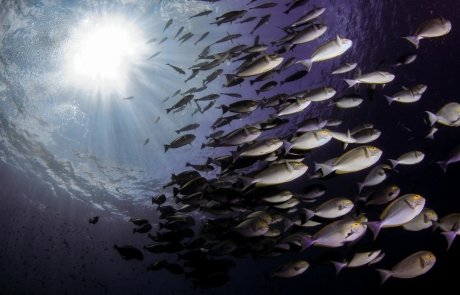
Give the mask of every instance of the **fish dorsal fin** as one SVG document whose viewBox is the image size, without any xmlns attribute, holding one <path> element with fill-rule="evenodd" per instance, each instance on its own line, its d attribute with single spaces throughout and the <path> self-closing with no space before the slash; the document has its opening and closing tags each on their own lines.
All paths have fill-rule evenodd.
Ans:
<svg viewBox="0 0 460 295">
<path fill-rule="evenodd" d="M 342 40 L 338 34 L 336 36 L 336 43 L 338 46 L 342 46 L 343 44 Z"/>
<path fill-rule="evenodd" d="M 254 46 L 257 46 L 259 44 L 260 36 L 261 35 L 257 35 L 254 41 Z"/>
<path fill-rule="evenodd" d="M 386 76 L 385 72 L 380 71 L 376 72 L 380 75 L 385 77 Z"/>
<path fill-rule="evenodd" d="M 409 90 L 409 88 L 407 88 L 407 87 L 403 85 L 402 88 L 404 90 Z"/>
</svg>

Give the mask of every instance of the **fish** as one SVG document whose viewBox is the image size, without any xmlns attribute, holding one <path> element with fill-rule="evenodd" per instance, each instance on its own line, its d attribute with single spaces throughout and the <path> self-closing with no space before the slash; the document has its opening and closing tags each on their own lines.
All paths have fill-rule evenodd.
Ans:
<svg viewBox="0 0 460 295">
<path fill-rule="evenodd" d="M 447 126 L 456 127 L 460 126 L 460 104 L 456 102 L 449 102 L 442 107 L 436 114 L 426 111 L 431 127 L 436 123 Z"/>
<path fill-rule="evenodd" d="M 270 138 L 258 141 L 243 147 L 240 149 L 232 153 L 233 162 L 235 162 L 238 158 L 243 157 L 258 157 L 266 155 L 276 151 L 282 147 L 283 143 L 280 139 L 276 138 Z"/>
<path fill-rule="evenodd" d="M 433 267 L 436 262 L 436 257 L 432 252 L 428 251 L 421 251 L 413 254 L 407 257 L 401 261 L 391 268 L 391 270 L 377 269 L 381 277 L 381 285 L 390 277 L 406 279 L 411 278 L 417 277 L 426 273 Z"/>
<path fill-rule="evenodd" d="M 278 85 L 278 82 L 274 81 L 270 81 L 266 83 L 260 88 L 256 90 L 257 95 L 258 95 L 262 92 L 266 92 L 272 89 Z"/>
<path fill-rule="evenodd" d="M 221 96 L 218 94 L 210 94 L 205 96 L 204 96 L 200 98 L 195 99 L 195 102 L 200 101 L 204 101 L 215 100 Z"/>
<path fill-rule="evenodd" d="M 234 230 L 240 234 L 246 237 L 253 237 L 260 236 L 266 233 L 269 229 L 269 227 L 266 221 L 262 219 L 258 218 L 249 218 L 240 223 L 236 226 Z"/>
<path fill-rule="evenodd" d="M 252 177 L 240 177 L 243 181 L 244 189 L 245 189 L 254 184 L 257 186 L 275 185 L 289 182 L 300 177 L 306 173 L 308 166 L 300 162 L 286 162 L 272 165 L 258 172 Z"/>
<path fill-rule="evenodd" d="M 195 140 L 196 136 L 192 134 L 186 134 L 179 137 L 174 140 L 169 144 L 165 144 L 164 147 L 165 153 L 171 148 L 178 148 L 182 147 L 186 145 L 191 145 L 191 143 Z"/>
<path fill-rule="evenodd" d="M 254 76 L 262 74 L 271 70 L 277 67 L 283 62 L 284 58 L 275 54 L 276 55 L 268 55 L 257 59 L 238 72 L 237 72 L 236 76 L 245 78 L 246 77 Z"/>
<path fill-rule="evenodd" d="M 383 258 L 385 254 L 380 250 L 376 250 L 374 251 L 358 252 L 353 255 L 353 256 L 350 260 L 342 262 L 331 261 L 336 269 L 336 274 L 339 274 L 342 269 L 345 268 L 353 268 L 360 267 L 366 265 L 370 265 L 378 262 Z"/>
<path fill-rule="evenodd" d="M 254 21 L 254 20 L 258 18 L 254 16 L 250 16 L 252 17 L 249 17 L 239 22 L 238 24 L 240 24 Z"/>
<path fill-rule="evenodd" d="M 352 132 L 351 135 L 356 141 L 355 143 L 360 144 L 365 144 L 374 141 L 380 137 L 381 133 L 381 131 L 377 129 L 373 128 L 365 128 L 367 129 L 363 129 L 356 132 Z"/>
<path fill-rule="evenodd" d="M 91 224 L 96 224 L 99 220 L 99 216 L 95 216 L 91 218 L 90 217 L 89 222 Z"/>
<path fill-rule="evenodd" d="M 285 61 L 281 65 L 277 71 L 279 74 L 282 71 L 287 69 L 292 66 L 296 63 L 296 57 L 291 57 L 289 58 Z"/>
<path fill-rule="evenodd" d="M 185 27 L 183 26 L 181 27 L 180 28 L 176 34 L 173 39 L 174 40 L 181 34 Z"/>
<path fill-rule="evenodd" d="M 259 21 L 251 31 L 250 34 L 252 34 L 259 28 L 263 25 L 267 23 L 270 19 L 271 18 L 271 14 L 267 14 L 267 15 L 262 16 Z M 275 4 L 276 6 L 276 3 Z"/>
<path fill-rule="evenodd" d="M 289 76 L 282 81 L 281 80 L 280 85 L 282 85 L 286 83 L 296 81 L 302 78 L 309 73 L 308 72 L 307 70 L 302 70 L 294 73 Z"/>
<path fill-rule="evenodd" d="M 453 213 L 447 215 L 440 219 L 439 223 L 435 223 L 441 230 L 447 241 L 447 251 L 450 248 L 454 240 L 457 235 L 460 235 L 460 214 L 458 213 Z"/>
<path fill-rule="evenodd" d="M 157 52 L 150 56 L 147 60 L 153 59 L 154 58 L 160 54 L 162 52 L 160 51 Z"/>
<path fill-rule="evenodd" d="M 124 260 L 131 260 L 133 259 L 142 261 L 144 258 L 144 257 L 141 251 L 131 245 L 119 246 L 116 244 L 115 243 L 114 248 L 120 255 Z"/>
<path fill-rule="evenodd" d="M 412 165 L 420 163 L 424 159 L 425 155 L 423 152 L 416 150 L 415 151 L 411 151 L 404 154 L 398 157 L 396 160 L 390 159 L 389 160 L 394 168 L 398 165 Z"/>
<path fill-rule="evenodd" d="M 306 109 L 311 103 L 311 101 L 306 98 L 300 98 L 296 99 L 284 106 L 281 106 L 277 114 L 278 117 L 289 115 L 300 112 Z"/>
<path fill-rule="evenodd" d="M 148 144 L 150 140 L 149 138 L 146 138 L 144 142 L 144 146 Z"/>
<path fill-rule="evenodd" d="M 145 43 L 147 44 L 155 42 L 157 39 L 158 38 L 153 38 L 149 40 Z"/>
<path fill-rule="evenodd" d="M 395 76 L 394 74 L 387 72 L 380 71 L 377 71 L 373 72 L 361 75 L 353 79 L 345 79 L 345 82 L 349 85 L 347 86 L 352 87 L 356 85 L 361 83 L 370 84 L 386 84 L 394 80 Z"/>
<path fill-rule="evenodd" d="M 358 193 L 360 194 L 363 188 L 377 185 L 383 182 L 388 176 L 386 172 L 386 170 L 391 170 L 391 167 L 387 165 L 383 164 L 374 167 L 368 174 L 365 178 L 363 182 L 359 182 L 357 183 L 358 187 Z"/>
<path fill-rule="evenodd" d="M 410 221 L 409 222 L 402 225 L 403 229 L 410 231 L 420 231 L 431 227 L 435 224 L 432 222 L 437 222 L 438 220 L 438 216 L 434 210 L 425 207 L 420 213 L 419 215 L 418 215 Z"/>
<path fill-rule="evenodd" d="M 358 107 L 364 101 L 363 98 L 362 98 L 358 96 L 345 96 L 340 98 L 332 104 L 339 108 L 346 109 Z"/>
<path fill-rule="evenodd" d="M 413 35 L 405 37 L 402 37 L 411 43 L 417 48 L 418 48 L 421 39 L 430 38 L 440 37 L 448 34 L 452 30 L 452 25 L 450 21 L 440 17 L 431 19 L 421 24 Z"/>
<path fill-rule="evenodd" d="M 262 200 L 269 203 L 280 203 L 285 202 L 292 198 L 293 196 L 293 195 L 290 191 L 286 190 L 273 194 L 272 194 L 266 197 L 263 197 Z"/>
<path fill-rule="evenodd" d="M 167 109 L 166 110 L 168 114 L 171 110 L 180 110 L 186 106 L 188 104 L 189 104 L 194 97 L 194 95 L 190 94 L 185 96 L 181 99 L 174 105 L 171 107 Z"/>
<path fill-rule="evenodd" d="M 460 145 L 457 145 L 450 151 L 447 157 L 444 161 L 439 161 L 436 163 L 440 166 L 444 173 L 447 171 L 447 167 L 451 164 L 455 163 L 460 161 Z"/>
<path fill-rule="evenodd" d="M 130 97 L 124 97 L 123 100 L 132 100 L 136 97 L 132 96 L 128 96 Z"/>
<path fill-rule="evenodd" d="M 341 74 L 349 72 L 353 70 L 357 67 L 358 64 L 356 63 L 346 63 L 333 70 L 332 75 Z"/>
<path fill-rule="evenodd" d="M 420 214 L 423 209 L 425 205 L 425 198 L 418 194 L 406 194 L 396 199 L 390 203 L 380 215 L 379 221 L 368 222 L 367 224 L 369 228 L 370 228 L 374 235 L 374 240 L 376 239 L 379 233 L 382 228 L 394 227 L 398 227 L 410 221 Z"/>
<path fill-rule="evenodd" d="M 413 103 L 419 101 L 422 95 L 426 90 L 427 86 L 423 84 L 419 84 L 409 89 L 405 88 L 401 91 L 398 92 L 391 96 L 388 96 L 384 95 L 390 106 L 394 101 L 402 103 Z"/>
<path fill-rule="evenodd" d="M 310 71 L 314 62 L 318 62 L 328 60 L 339 56 L 343 54 L 350 49 L 353 43 L 350 39 L 342 38 L 337 35 L 336 39 L 323 44 L 314 51 L 311 58 L 297 61 L 296 63 L 300 63 L 306 67 L 308 71 Z"/>
<path fill-rule="evenodd" d="M 247 12 L 247 10 L 238 10 L 236 11 L 231 11 L 219 16 L 215 18 L 216 20 L 216 22 L 210 24 L 216 24 L 219 26 L 224 23 L 232 22 L 244 16 Z"/>
<path fill-rule="evenodd" d="M 310 265 L 307 261 L 303 260 L 297 260 L 282 265 L 279 267 L 273 272 L 269 275 L 272 277 L 289 278 L 294 277 L 300 275 L 306 271 Z"/>
<path fill-rule="evenodd" d="M 323 14 L 326 10 L 326 8 L 314 8 L 303 15 L 291 24 L 290 27 L 294 27 L 299 26 L 312 21 L 314 20 Z"/>
<path fill-rule="evenodd" d="M 228 53 L 224 53 L 216 58 L 212 61 L 208 62 L 207 64 L 200 67 L 199 69 L 202 70 L 209 70 L 214 68 L 218 66 L 224 62 L 224 61 L 228 59 L 229 55 Z"/>
<path fill-rule="evenodd" d="M 217 143 L 221 146 L 234 146 L 243 144 L 257 139 L 261 134 L 261 130 L 255 127 L 250 126 L 248 127 L 239 128 L 217 139 Z"/>
<path fill-rule="evenodd" d="M 301 122 L 296 132 L 306 133 L 304 132 L 306 132 L 319 130 L 324 128 L 326 125 L 328 121 L 326 119 L 318 118 L 320 117 L 317 117 L 313 118 L 306 119 L 302 122 Z"/>
<path fill-rule="evenodd" d="M 148 222 L 146 223 L 144 223 L 133 229 L 133 233 L 147 233 L 152 229 L 152 225 Z"/>
<path fill-rule="evenodd" d="M 194 36 L 194 34 L 189 32 L 190 33 L 188 33 L 181 37 L 178 41 L 180 41 L 180 44 L 183 44 L 184 43 Z"/>
<path fill-rule="evenodd" d="M 152 204 L 157 204 L 158 206 L 164 204 L 166 201 L 166 196 L 164 194 L 160 194 L 156 196 L 153 196 L 152 199 Z M 137 225 L 140 225 L 138 224 L 134 223 Z"/>
<path fill-rule="evenodd" d="M 203 40 L 208 36 L 210 32 L 209 31 L 204 33 L 200 36 L 200 38 L 193 44 L 196 45 Z"/>
<path fill-rule="evenodd" d="M 223 70 L 221 69 L 217 69 L 219 70 L 216 70 L 206 77 L 203 81 L 203 85 L 205 85 L 211 82 L 221 75 L 223 72 Z"/>
<path fill-rule="evenodd" d="M 237 93 L 229 93 L 221 92 L 220 94 L 233 97 L 238 98 L 242 98 L 243 96 L 241 94 Z"/>
<path fill-rule="evenodd" d="M 204 172 L 208 172 L 214 170 L 214 168 L 211 164 L 212 160 L 211 158 L 208 158 L 207 162 L 204 164 L 203 165 L 199 164 L 192 164 L 188 162 L 184 165 L 187 167 L 191 167 L 196 170 L 199 171 Z"/>
<path fill-rule="evenodd" d="M 212 13 L 214 11 L 210 10 L 206 9 L 207 10 L 204 10 L 196 14 L 189 17 L 189 19 L 195 18 L 197 17 L 206 16 Z"/>
<path fill-rule="evenodd" d="M 307 0 L 292 0 L 290 4 L 286 4 L 286 6 L 289 6 L 287 10 L 283 12 L 286 14 L 289 14 L 291 11 L 304 5 L 309 1 Z"/>
<path fill-rule="evenodd" d="M 175 71 L 181 74 L 185 75 L 185 71 L 178 67 L 170 64 L 168 63 L 169 64 L 165 64 L 167 65 L 174 69 Z"/>
<path fill-rule="evenodd" d="M 321 169 L 323 175 L 327 175 L 335 171 L 336 173 L 341 174 L 354 172 L 362 170 L 367 168 L 371 166 L 377 162 L 380 158 L 382 154 L 381 150 L 375 147 L 371 146 L 359 146 L 345 153 L 336 159 L 330 164 L 322 164 L 316 163 L 317 168 Z"/>
<path fill-rule="evenodd" d="M 320 205 L 315 209 L 303 209 L 307 220 L 311 219 L 312 217 L 317 216 L 322 218 L 331 219 L 337 218 L 345 215 L 353 209 L 354 205 L 352 201 L 346 198 L 334 198 L 327 201 Z"/>
<path fill-rule="evenodd" d="M 241 37 L 243 35 L 241 34 L 231 34 L 227 33 L 227 36 L 224 37 L 214 42 L 213 44 L 223 43 L 224 42 L 231 41 L 233 44 L 233 40 L 234 40 Z"/>
<path fill-rule="evenodd" d="M 318 129 L 320 130 L 308 131 L 297 137 L 292 138 L 290 142 L 285 145 L 286 152 L 288 152 L 292 149 L 299 150 L 311 150 L 322 146 L 329 142 L 332 138 L 331 132 L 326 129 Z"/>
<path fill-rule="evenodd" d="M 252 80 L 248 81 L 250 82 L 250 85 L 252 85 L 258 82 L 264 81 L 268 79 L 272 79 L 274 75 L 274 71 L 269 71 L 265 73 L 260 75 L 256 78 Z"/>
<path fill-rule="evenodd" d="M 386 185 L 379 188 L 369 194 L 369 196 L 365 198 L 367 206 L 372 205 L 383 205 L 388 203 L 392 201 L 399 196 L 400 190 L 398 186 L 391 184 L 390 185 Z"/>
<path fill-rule="evenodd" d="M 164 29 L 163 30 L 164 33 L 166 30 L 167 29 L 172 25 L 173 21 L 172 17 L 171 19 L 169 19 L 165 25 Z"/>
<path fill-rule="evenodd" d="M 274 7 L 278 5 L 278 3 L 271 2 L 267 3 L 261 4 L 255 7 L 249 8 L 252 9 L 263 9 L 270 8 Z"/>
<path fill-rule="evenodd" d="M 313 245 L 334 248 L 340 247 L 347 243 L 352 242 L 360 238 L 365 234 L 367 227 L 366 223 L 368 218 L 360 216 L 356 218 L 350 217 L 346 217 L 330 223 L 323 227 L 311 237 L 307 236 L 302 237 L 302 251 Z"/>
<path fill-rule="evenodd" d="M 182 133 L 181 132 L 194 130 L 198 128 L 201 125 L 197 123 L 191 123 L 193 124 L 189 124 L 183 127 L 178 130 L 174 131 L 178 134 Z"/>
<path fill-rule="evenodd" d="M 165 42 L 168 38 L 169 37 L 165 37 L 163 38 L 159 41 L 157 45 L 159 45 Z"/>
<path fill-rule="evenodd" d="M 399 57 L 397 60 L 395 65 L 393 66 L 398 67 L 404 65 L 408 65 L 414 62 L 417 58 L 417 54 L 413 53 L 409 53 Z"/>
<path fill-rule="evenodd" d="M 228 105 L 221 105 L 220 107 L 222 110 L 222 114 L 224 114 L 229 111 L 231 112 L 238 113 L 249 113 L 254 111 L 258 106 L 258 102 L 254 100 L 241 100 L 226 106 Z"/>
</svg>

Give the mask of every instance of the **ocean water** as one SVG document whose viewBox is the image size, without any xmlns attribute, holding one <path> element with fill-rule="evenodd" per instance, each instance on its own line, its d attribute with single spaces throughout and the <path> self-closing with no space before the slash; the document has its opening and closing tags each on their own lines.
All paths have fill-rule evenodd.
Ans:
<svg viewBox="0 0 460 295">
<path fill-rule="evenodd" d="M 325 102 L 312 104 L 304 112 L 288 117 L 290 123 L 263 133 L 263 137 L 289 137 L 303 119 L 318 116 L 343 120 L 338 130 L 344 132 L 361 123 L 371 123 L 383 133 L 373 144 L 383 150 L 382 162 L 417 148 L 427 154 L 422 163 L 412 166 L 398 166 L 384 183 L 396 183 L 403 193 L 418 193 L 427 199 L 426 206 L 435 210 L 440 217 L 459 211 L 458 184 L 459 167 L 453 163 L 444 174 L 437 164 L 460 142 L 458 128 L 439 126 L 434 140 L 424 139 L 430 130 L 425 111 L 435 112 L 447 102 L 459 102 L 457 91 L 459 60 L 458 1 L 379 1 L 349 0 L 311 1 L 287 15 L 282 12 L 289 1 L 272 1 L 279 4 L 274 8 L 248 10 L 246 16 L 256 16 L 257 20 L 244 24 L 210 25 L 215 17 L 232 10 L 247 9 L 269 1 L 258 1 L 248 6 L 246 1 L 165 1 L 24 1 L 2 0 L 0 4 L 0 225 L 0 294 L 189 294 L 198 293 L 221 294 L 302 294 L 306 293 L 383 294 L 405 290 L 424 293 L 435 292 L 455 281 L 460 261 L 458 240 L 447 252 L 445 238 L 437 231 L 408 232 L 400 229 L 384 229 L 374 243 L 370 232 L 356 245 L 335 250 L 314 247 L 300 253 L 294 251 L 276 258 L 224 256 L 228 268 L 228 281 L 222 286 L 202 289 L 190 276 L 173 274 L 165 270 L 146 271 L 147 265 L 160 258 L 175 261 L 177 254 L 154 254 L 144 251 L 144 261 L 124 261 L 113 248 L 113 244 L 141 247 L 152 242 L 143 234 L 133 234 L 129 218 L 147 218 L 153 225 L 152 235 L 158 230 L 159 214 L 151 204 L 151 196 L 165 192 L 169 202 L 174 202 L 171 191 L 162 189 L 172 174 L 184 171 L 186 162 L 199 163 L 228 153 L 232 148 L 200 148 L 222 110 L 213 108 L 204 114 L 192 115 L 195 109 L 193 104 L 180 112 L 167 114 L 165 109 L 178 101 L 178 96 L 161 103 L 176 91 L 199 87 L 209 71 L 184 84 L 197 55 L 208 45 L 229 34 L 241 34 L 237 41 L 212 45 L 212 53 L 223 52 L 238 44 L 252 45 L 257 34 L 268 45 L 285 34 L 281 29 L 313 7 L 323 7 L 327 10 L 317 21 L 328 25 L 328 31 L 317 40 L 297 47 L 282 56 L 307 59 L 319 45 L 339 35 L 353 41 L 353 47 L 343 56 L 314 65 L 310 73 L 298 81 L 284 84 L 258 96 L 255 91 L 263 82 L 251 85 L 246 81 L 239 86 L 224 89 L 225 77 L 221 76 L 195 97 L 224 92 L 239 93 L 246 99 L 259 99 L 280 93 L 291 93 L 328 84 L 337 90 L 337 97 L 351 92 L 342 77 L 353 78 L 353 72 L 338 77 L 330 75 L 331 70 L 346 61 L 356 61 L 363 73 L 379 69 L 393 72 L 397 79 L 383 88 L 370 89 L 364 86 L 358 88 L 365 101 L 356 109 L 340 110 Z M 76 29 L 114 15 L 140 30 L 139 56 L 115 83 L 97 85 L 90 80 L 77 81 L 66 72 Z M 406 256 L 420 250 L 430 250 L 438 257 L 435 266 L 425 275 L 409 280 L 391 279 L 382 286 L 375 268 L 389 268 Z M 311 180 L 305 176 L 289 184 L 290 189 L 301 192 L 309 183 L 326 184 L 328 196 L 346 196 L 354 200 L 357 194 L 356 183 L 367 175 L 367 170 L 324 180 Z M 338 254 L 361 248 L 382 249 L 386 255 L 379 265 L 343 271 L 337 276 L 329 260 Z M 452 30 L 447 36 L 422 40 L 419 50 L 401 38 L 414 32 L 421 23 L 436 16 L 451 20 Z M 388 104 L 384 96 L 422 82 L 429 87 L 420 101 L 412 104 Z M 268 274 L 281 264 L 296 258 L 306 259 L 312 264 L 304 274 L 290 279 L 269 278 Z M 200 123 L 193 145 L 165 152 L 163 146 L 178 137 L 174 131 L 190 123 Z M 341 155 L 343 148 L 338 142 L 333 142 L 308 154 L 305 160 L 311 174 L 315 163 Z M 268 109 L 259 110 L 222 128 L 227 132 L 267 118 L 273 111 Z M 409 53 L 417 53 L 417 60 L 411 64 L 394 68 L 395 59 Z M 195 36 L 181 45 L 172 39 L 181 26 Z M 203 224 L 214 217 L 199 211 L 192 214 L 198 224 Z M 278 82 L 303 67 L 297 64 L 275 77 Z M 259 18 L 271 13 L 270 21 L 251 34 Z M 226 74 L 233 74 L 238 64 L 227 61 L 221 67 Z M 215 105 L 232 103 L 239 99 L 222 95 Z M 214 10 L 209 16 L 187 19 L 205 9 Z M 177 74 L 167 63 L 183 68 L 187 75 Z M 152 38 L 160 40 L 164 35 L 170 38 L 163 43 L 145 43 Z M 89 224 L 88 219 L 97 215 L 100 219 L 96 225 Z M 209 36 L 195 46 L 198 37 L 209 31 Z M 162 33 L 166 22 L 172 18 L 174 23 Z M 380 210 L 373 210 L 368 216 L 375 218 Z M 160 55 L 150 60 L 146 59 L 159 50 Z M 267 52 L 274 52 L 278 47 L 272 45 Z M 204 175 L 210 178 L 216 175 L 212 172 Z M 134 95 L 132 100 L 122 99 Z"/>
</svg>

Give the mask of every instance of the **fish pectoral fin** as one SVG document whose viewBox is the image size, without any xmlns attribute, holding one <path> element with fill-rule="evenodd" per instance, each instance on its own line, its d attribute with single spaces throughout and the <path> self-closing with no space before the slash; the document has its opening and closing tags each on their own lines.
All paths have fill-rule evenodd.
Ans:
<svg viewBox="0 0 460 295">
<path fill-rule="evenodd" d="M 408 200 L 405 200 L 405 202 L 411 209 L 415 209 L 416 208 L 416 204 L 415 204 L 412 202 Z"/>
<path fill-rule="evenodd" d="M 428 214 L 424 214 L 424 223 L 426 223 L 430 222 L 430 220 L 428 216 L 426 215 Z"/>
<path fill-rule="evenodd" d="M 423 270 L 427 265 L 427 261 L 422 257 L 420 257 L 420 263 Z"/>
<path fill-rule="evenodd" d="M 364 148 L 364 150 L 366 158 L 370 158 L 370 154 L 367 148 Z"/>
<path fill-rule="evenodd" d="M 293 172 L 293 168 L 291 164 L 287 161 L 285 163 L 287 169 L 291 174 Z"/>
</svg>

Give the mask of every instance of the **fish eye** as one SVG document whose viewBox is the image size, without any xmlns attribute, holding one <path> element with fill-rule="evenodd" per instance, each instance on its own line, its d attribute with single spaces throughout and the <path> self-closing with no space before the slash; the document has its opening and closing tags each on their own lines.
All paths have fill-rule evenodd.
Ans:
<svg viewBox="0 0 460 295">
<path fill-rule="evenodd" d="M 391 186 L 392 190 L 397 190 L 399 188 L 396 186 L 392 186 L 392 188 Z"/>
<path fill-rule="evenodd" d="M 419 195 L 415 195 L 414 194 L 413 199 L 417 200 L 421 198 L 421 196 Z"/>
</svg>

